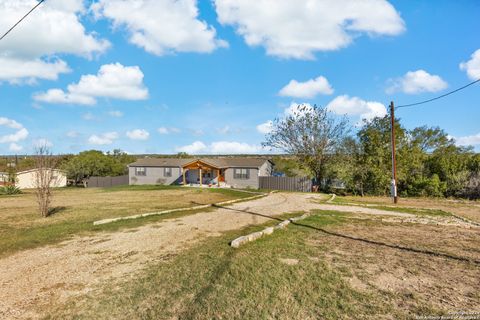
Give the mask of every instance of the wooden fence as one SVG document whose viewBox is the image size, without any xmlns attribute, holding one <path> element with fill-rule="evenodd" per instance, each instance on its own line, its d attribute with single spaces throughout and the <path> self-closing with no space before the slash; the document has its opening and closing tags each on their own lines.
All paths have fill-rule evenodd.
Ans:
<svg viewBox="0 0 480 320">
<path fill-rule="evenodd" d="M 109 177 L 111 176 L 103 177 L 90 177 L 87 181 L 87 187 L 109 187 L 123 185 L 128 185 L 129 183 L 129 179 L 128 175 L 122 175 L 124 176 L 119 176 Z"/>
<path fill-rule="evenodd" d="M 281 177 L 265 176 L 263 177 L 259 177 L 259 186 L 261 189 L 282 190 L 288 191 L 311 192 L 312 190 L 312 180 L 307 177 Z"/>
</svg>

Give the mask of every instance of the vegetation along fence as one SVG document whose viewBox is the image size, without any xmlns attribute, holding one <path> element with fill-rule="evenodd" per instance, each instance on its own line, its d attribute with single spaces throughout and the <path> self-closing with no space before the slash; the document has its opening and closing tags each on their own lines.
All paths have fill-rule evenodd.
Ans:
<svg viewBox="0 0 480 320">
<path fill-rule="evenodd" d="M 291 191 L 308 192 L 312 192 L 312 180 L 307 177 L 280 177 L 266 176 L 264 177 L 259 177 L 259 187 L 263 189 L 280 190 Z"/>
<path fill-rule="evenodd" d="M 124 175 L 122 176 L 117 176 L 109 177 L 111 176 L 103 177 L 90 177 L 87 182 L 87 187 L 109 187 L 123 185 L 128 185 L 129 183 L 128 175 Z"/>
</svg>

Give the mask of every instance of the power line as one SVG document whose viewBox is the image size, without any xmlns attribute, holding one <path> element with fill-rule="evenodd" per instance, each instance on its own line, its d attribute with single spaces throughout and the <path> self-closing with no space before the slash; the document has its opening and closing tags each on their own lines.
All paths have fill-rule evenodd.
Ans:
<svg viewBox="0 0 480 320">
<path fill-rule="evenodd" d="M 407 107 L 410 107 L 427 103 L 432 101 L 437 100 L 452 94 L 464 89 L 478 82 L 480 82 L 480 79 L 478 79 L 466 85 L 456 89 L 447 93 L 434 98 L 418 102 L 404 105 L 400 105 L 395 108 L 395 109 Z"/>
<path fill-rule="evenodd" d="M 8 30 L 0 37 L 0 42 L 6 36 L 21 22 L 31 13 L 46 0 L 40 0 L 34 7 L 19 20 Z"/>
</svg>

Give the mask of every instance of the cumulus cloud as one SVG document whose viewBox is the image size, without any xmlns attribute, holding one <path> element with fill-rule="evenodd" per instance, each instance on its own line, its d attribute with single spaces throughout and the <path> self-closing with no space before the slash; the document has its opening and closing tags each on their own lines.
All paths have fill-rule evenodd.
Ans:
<svg viewBox="0 0 480 320">
<path fill-rule="evenodd" d="M 299 82 L 294 79 L 292 80 L 278 92 L 280 96 L 310 99 L 308 98 L 313 98 L 319 94 L 329 95 L 333 93 L 333 89 L 327 79 L 322 76 L 320 76 L 314 79 L 310 79 L 304 82 Z"/>
<path fill-rule="evenodd" d="M 27 138 L 29 134 L 28 130 L 21 124 L 14 120 L 4 117 L 0 117 L 0 127 L 4 127 L 15 130 L 15 132 L 13 133 L 2 135 L 0 137 L 0 143 L 13 143 L 21 141 Z"/>
<path fill-rule="evenodd" d="M 432 75 L 424 70 L 418 70 L 416 71 L 411 71 L 407 72 L 404 76 L 399 78 L 390 80 L 391 84 L 386 91 L 389 94 L 397 92 L 402 92 L 408 94 L 416 94 L 424 92 L 437 92 L 446 89 L 448 85 L 440 76 L 436 75 Z"/>
<path fill-rule="evenodd" d="M 199 141 L 196 141 L 191 144 L 180 147 L 176 147 L 178 148 L 174 149 L 178 152 L 185 152 L 189 154 L 195 154 L 202 153 L 206 151 L 207 147 L 203 142 Z"/>
<path fill-rule="evenodd" d="M 129 139 L 134 140 L 147 140 L 149 137 L 149 132 L 143 129 L 134 129 L 136 130 L 128 131 L 127 130 L 126 135 Z"/>
<path fill-rule="evenodd" d="M 264 151 L 264 150 L 261 146 L 253 145 L 246 143 L 230 141 L 221 141 L 213 142 L 208 145 L 200 141 L 196 141 L 191 144 L 174 149 L 178 152 L 185 152 L 191 154 L 251 154 L 258 153 Z"/>
<path fill-rule="evenodd" d="M 15 143 L 10 143 L 9 147 L 9 151 L 16 152 L 21 152 L 19 151 L 23 150 L 23 147 L 22 146 Z"/>
<path fill-rule="evenodd" d="M 454 137 L 455 140 L 457 145 L 464 146 L 476 146 L 480 145 L 480 133 L 477 134 L 468 136 L 458 137 Z"/>
<path fill-rule="evenodd" d="M 478 49 L 471 55 L 471 59 L 469 61 L 460 63 L 460 69 L 467 72 L 467 76 L 468 75 L 470 79 L 475 80 L 480 79 L 480 49 Z"/>
<path fill-rule="evenodd" d="M 80 21 L 81 16 L 85 13 L 84 1 L 70 0 L 50 0 L 41 5 L 41 7 L 28 17 L 28 21 L 19 25 L 15 30 L 14 34 L 9 35 L 3 39 L 0 51 L 0 81 L 7 81 L 16 83 L 24 81 L 30 82 L 36 79 L 56 80 L 60 74 L 70 71 L 65 61 L 55 57 L 61 54 L 72 54 L 90 59 L 93 55 L 105 52 L 111 44 L 106 40 L 100 39 L 93 33 L 88 33 Z M 0 12 L 2 12 L 2 19 L 0 19 L 0 30 L 7 30 L 38 2 L 34 0 L 2 0 L 0 4 Z"/>
<path fill-rule="evenodd" d="M 88 138 L 88 142 L 89 144 L 98 145 L 107 145 L 111 144 L 115 141 L 114 140 L 118 139 L 118 133 L 116 132 L 107 132 L 102 134 L 96 135 L 97 134 L 92 135 Z"/>
<path fill-rule="evenodd" d="M 307 59 L 314 59 L 314 52 L 335 50 L 345 47 L 352 43 L 353 39 L 362 34 L 373 36 L 385 35 L 394 36 L 402 33 L 405 29 L 404 22 L 397 11 L 387 0 L 324 0 L 320 1 L 298 0 L 245 0 L 241 1 L 233 0 L 214 0 L 219 22 L 223 25 L 233 26 L 249 46 L 263 46 L 266 50 L 267 54 L 284 58 Z"/>
<path fill-rule="evenodd" d="M 70 69 L 64 61 L 55 59 L 49 62 L 35 58 L 30 60 L 14 58 L 15 57 L 2 57 L 0 51 L 0 64 L 2 67 L 0 70 L 0 81 L 8 81 L 11 83 L 20 83 L 24 82 L 29 83 L 34 83 L 36 79 L 57 80 L 59 74 L 70 72 Z"/>
<path fill-rule="evenodd" d="M 326 107 L 328 110 L 336 114 L 343 115 L 359 116 L 361 120 L 366 120 L 368 121 L 376 117 L 382 117 L 387 114 L 386 107 L 382 103 L 373 101 L 366 101 L 361 99 L 357 97 L 350 97 L 347 95 L 342 95 L 337 97 L 329 103 Z"/>
<path fill-rule="evenodd" d="M 68 85 L 67 90 L 55 89 L 51 89 L 43 93 L 38 93 L 34 95 L 34 99 L 41 102 L 65 104 L 93 105 L 97 103 L 96 98 L 110 98 L 128 100 L 143 100 L 148 98 L 148 89 L 144 86 L 143 81 L 144 75 L 138 66 L 124 66 L 120 63 L 102 65 L 96 75 L 83 75 L 78 83 Z"/>
<path fill-rule="evenodd" d="M 208 53 L 213 51 L 217 48 L 227 46 L 226 42 L 216 38 L 216 30 L 205 22 L 198 19 L 199 14 L 196 0 L 138 0 L 134 2 L 126 0 L 101 0 L 91 6 L 97 18 L 106 18 L 112 21 L 115 28 L 122 27 L 129 33 L 129 41 L 133 44 L 142 48 L 146 51 L 159 56 L 177 52 L 193 52 Z"/>
<path fill-rule="evenodd" d="M 265 122 L 256 126 L 257 131 L 262 134 L 267 134 L 271 132 L 273 128 L 273 121 L 269 120 Z"/>
</svg>

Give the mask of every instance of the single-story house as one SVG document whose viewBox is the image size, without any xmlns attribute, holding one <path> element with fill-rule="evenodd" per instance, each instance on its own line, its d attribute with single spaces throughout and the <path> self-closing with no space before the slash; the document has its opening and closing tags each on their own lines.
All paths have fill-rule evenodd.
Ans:
<svg viewBox="0 0 480 320">
<path fill-rule="evenodd" d="M 15 182 L 15 186 L 21 189 L 27 189 L 36 187 L 36 173 L 38 169 L 30 169 L 32 170 L 21 171 L 16 173 Z M 66 174 L 63 170 L 53 169 L 53 176 L 52 181 L 50 184 L 51 187 L 65 187 L 67 184 L 67 179 Z M 8 173 L 0 173 L 0 178 L 1 184 L 5 184 L 8 180 Z"/>
<path fill-rule="evenodd" d="M 227 157 L 223 158 L 197 158 L 193 159 L 171 158 L 146 158 L 140 159 L 129 165 L 129 185 L 152 184 L 164 184 L 169 185 L 173 184 L 192 185 L 209 185 L 213 186 L 243 188 L 249 187 L 254 188 L 259 188 L 259 177 L 264 176 L 271 176 L 273 172 L 273 163 L 268 159 L 263 158 L 237 157 Z"/>
</svg>

